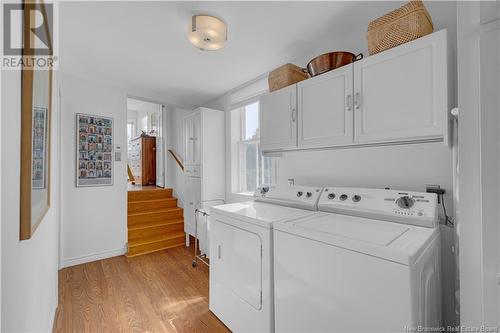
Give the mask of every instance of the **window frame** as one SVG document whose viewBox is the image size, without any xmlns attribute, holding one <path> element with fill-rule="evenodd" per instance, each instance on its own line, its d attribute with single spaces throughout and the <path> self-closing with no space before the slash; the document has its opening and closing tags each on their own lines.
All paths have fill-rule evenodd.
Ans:
<svg viewBox="0 0 500 333">
<path fill-rule="evenodd" d="M 132 139 L 136 137 L 137 130 L 136 129 L 136 124 L 135 120 L 128 120 L 127 123 L 127 131 L 128 129 L 128 125 L 131 125 L 132 129 L 132 134 L 130 138 L 128 138 L 128 140 Z M 128 136 L 128 133 L 127 134 Z"/>
<path fill-rule="evenodd" d="M 243 180 L 244 175 L 242 161 L 243 145 L 256 144 L 257 153 L 260 149 L 260 120 L 261 112 L 259 96 L 241 102 L 231 106 L 229 109 L 230 122 L 229 122 L 231 134 L 230 137 L 230 159 L 231 173 L 232 171 L 230 188 L 233 195 L 252 196 L 253 192 L 244 191 Z M 259 119 L 258 134 L 258 138 L 246 139 L 246 126 L 245 107 L 258 102 L 258 115 Z M 271 168 L 270 172 L 271 182 L 274 183 L 277 177 L 277 161 L 273 157 L 271 160 Z M 264 158 L 267 157 L 262 154 L 257 172 L 257 178 L 264 178 Z M 238 117 L 238 128 L 234 129 L 233 117 Z M 257 185 L 261 184 L 264 179 L 257 179 Z M 234 131 L 237 131 L 237 140 L 233 140 L 235 139 Z M 256 158 L 258 162 L 260 157 L 257 154 Z"/>
</svg>

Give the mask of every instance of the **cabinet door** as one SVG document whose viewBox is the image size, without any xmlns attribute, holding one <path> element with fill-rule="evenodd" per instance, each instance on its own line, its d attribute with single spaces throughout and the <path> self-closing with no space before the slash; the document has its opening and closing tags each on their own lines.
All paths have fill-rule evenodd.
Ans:
<svg viewBox="0 0 500 333">
<path fill-rule="evenodd" d="M 184 211 L 184 231 L 191 235 L 195 235 L 195 209 L 200 208 L 201 200 L 201 178 L 187 177 L 185 178 Z"/>
<path fill-rule="evenodd" d="M 293 148 L 297 146 L 297 123 L 296 100 L 296 86 L 295 84 L 269 94 L 262 96 L 260 100 L 260 143 L 263 151 L 286 149 L 287 148 Z"/>
<path fill-rule="evenodd" d="M 300 148 L 324 147 L 347 143 L 351 143 L 353 139 L 353 119 L 352 104 L 353 82 L 353 69 L 352 65 L 348 65 L 335 70 L 307 80 L 302 81 L 297 84 L 298 106 L 298 140 Z"/>
<path fill-rule="evenodd" d="M 184 163 L 187 164 L 192 164 L 193 158 L 193 139 L 192 141 L 193 135 L 193 119 L 192 115 L 191 115 L 184 118 Z"/>
<path fill-rule="evenodd" d="M 192 126 L 192 136 L 193 140 L 192 141 L 193 151 L 192 158 L 193 156 L 192 162 L 193 164 L 197 164 L 197 165 L 201 164 L 201 127 L 202 125 L 201 112 L 197 112 L 193 115 Z"/>
<path fill-rule="evenodd" d="M 354 89 L 355 142 L 400 141 L 436 138 L 446 138 L 447 128 L 447 50 L 446 31 L 443 30 L 398 47 L 364 59 L 354 63 Z"/>
</svg>

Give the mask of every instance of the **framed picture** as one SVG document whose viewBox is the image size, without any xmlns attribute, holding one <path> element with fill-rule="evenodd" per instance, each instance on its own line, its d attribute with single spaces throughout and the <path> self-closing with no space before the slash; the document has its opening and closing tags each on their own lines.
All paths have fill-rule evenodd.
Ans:
<svg viewBox="0 0 500 333">
<path fill-rule="evenodd" d="M 23 61 L 22 69 L 21 112 L 21 147 L 20 186 L 20 240 L 30 239 L 38 226 L 42 221 L 50 206 L 50 135 L 52 92 L 52 68 L 39 69 L 28 61 Z M 34 20 L 33 16 L 35 11 L 47 16 L 47 11 L 44 2 L 23 2 L 23 22 L 22 33 L 24 42 L 22 52 L 23 59 L 27 59 L 45 55 L 35 47 L 30 30 L 30 23 Z M 50 56 L 53 54 L 51 30 L 48 24 L 37 33 L 44 34 L 44 39 L 48 44 Z"/>
<path fill-rule="evenodd" d="M 113 185 L 113 165 L 112 161 L 113 151 L 113 118 L 87 114 L 76 114 L 77 149 L 76 178 L 76 186 L 79 187 Z"/>
</svg>

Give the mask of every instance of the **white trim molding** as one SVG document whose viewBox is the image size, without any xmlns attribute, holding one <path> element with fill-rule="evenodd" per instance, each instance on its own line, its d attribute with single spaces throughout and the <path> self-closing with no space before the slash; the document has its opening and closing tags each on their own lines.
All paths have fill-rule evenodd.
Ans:
<svg viewBox="0 0 500 333">
<path fill-rule="evenodd" d="M 60 269 L 90 262 L 96 261 L 113 257 L 123 255 L 127 252 L 127 247 L 125 246 L 121 248 L 108 250 L 81 256 L 65 259 L 62 260 L 60 264 Z"/>
</svg>

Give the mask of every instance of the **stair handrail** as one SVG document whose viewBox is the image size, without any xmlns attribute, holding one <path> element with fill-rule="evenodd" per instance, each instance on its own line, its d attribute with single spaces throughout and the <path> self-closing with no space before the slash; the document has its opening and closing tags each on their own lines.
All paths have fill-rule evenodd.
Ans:
<svg viewBox="0 0 500 333">
<path fill-rule="evenodd" d="M 181 168 L 183 172 L 184 170 L 184 166 L 180 159 L 179 159 L 177 155 L 172 149 L 168 149 L 168 151 L 172 156 L 177 163 L 180 168 Z"/>
<path fill-rule="evenodd" d="M 127 170 L 128 176 L 128 180 L 131 181 L 132 184 L 135 184 L 135 177 L 134 177 L 129 164 L 127 162 Z"/>
</svg>

